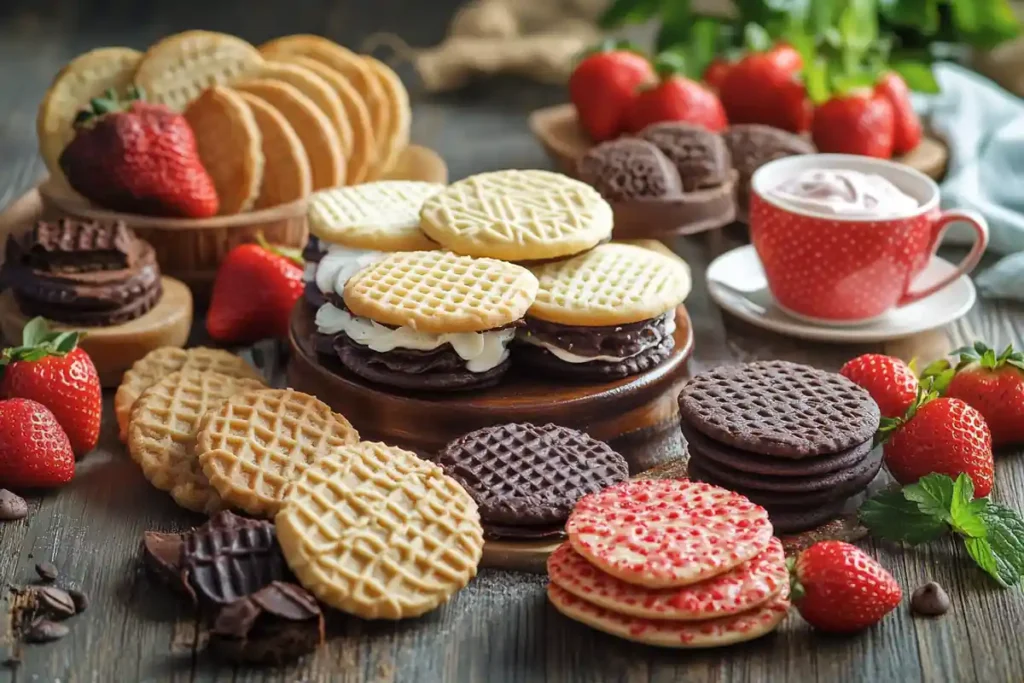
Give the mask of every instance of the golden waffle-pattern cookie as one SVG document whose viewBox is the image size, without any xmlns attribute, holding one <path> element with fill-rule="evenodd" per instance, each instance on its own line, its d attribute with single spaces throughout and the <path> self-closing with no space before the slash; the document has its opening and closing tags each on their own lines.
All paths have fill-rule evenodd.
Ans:
<svg viewBox="0 0 1024 683">
<path fill-rule="evenodd" d="M 338 71 L 323 63 L 299 54 L 276 53 L 270 56 L 270 61 L 296 65 L 308 69 L 329 83 L 340 99 L 352 130 L 352 146 L 347 161 L 346 181 L 351 185 L 366 181 L 367 175 L 376 162 L 376 146 L 374 133 L 368 109 L 360 94 L 348 80 Z"/>
<path fill-rule="evenodd" d="M 593 247 L 611 235 L 613 220 L 611 208 L 591 186 L 558 173 L 536 170 L 506 170 L 475 175 L 452 184 L 426 201 L 421 212 L 421 227 L 428 236 L 446 248 L 462 254 L 518 261 L 556 258 L 577 254 Z"/>
<path fill-rule="evenodd" d="M 689 270 L 682 261 L 637 246 L 611 243 L 602 245 L 571 259 L 544 264 L 530 268 L 539 281 L 538 297 L 528 313 L 533 318 L 572 326 L 606 326 L 632 323 L 655 318 L 678 306 L 688 296 L 691 286 Z"/>
<path fill-rule="evenodd" d="M 399 76 L 387 65 L 370 56 L 362 57 L 380 84 L 385 104 L 390 113 L 386 130 L 378 129 L 377 142 L 378 163 L 372 176 L 379 177 L 388 172 L 394 165 L 401 151 L 408 145 L 411 120 L 411 111 L 408 93 Z"/>
<path fill-rule="evenodd" d="M 74 136 L 73 123 L 76 116 L 93 98 L 103 96 L 109 88 L 120 94 L 131 84 L 137 67 L 142 57 L 142 53 L 126 47 L 107 47 L 90 51 L 77 57 L 66 65 L 55 77 L 39 106 L 36 123 L 41 155 L 52 178 L 64 179 L 59 163 L 59 158 L 64 149 Z"/>
<path fill-rule="evenodd" d="M 353 248 L 383 251 L 412 251 L 434 249 L 437 245 L 424 235 L 419 226 L 419 213 L 423 203 L 427 198 L 444 189 L 444 185 L 415 181 L 378 181 L 345 188 L 337 188 L 316 193 L 310 200 L 308 214 L 310 232 L 322 240 Z"/>
<path fill-rule="evenodd" d="M 479 259 L 438 251 L 395 252 L 384 259 L 361 270 L 347 281 L 344 291 L 344 301 L 351 313 L 388 325 L 403 326 L 427 333 L 477 332 L 501 327 L 521 319 L 533 301 L 537 290 L 537 279 L 525 268 L 493 259 Z"/>
<path fill-rule="evenodd" d="M 275 521 L 278 537 L 286 561 L 302 585 L 328 605 L 367 619 L 396 619 L 419 616 L 439 606 L 475 576 L 483 547 L 483 534 L 476 506 L 466 491 L 438 467 L 405 450 L 379 443 L 364 442 L 336 449 L 330 456 L 318 459 L 293 485 Z"/>
<path fill-rule="evenodd" d="M 265 164 L 263 177 L 258 195 L 253 208 L 260 209 L 298 200 L 309 195 L 312 190 L 312 174 L 309 160 L 301 141 L 289 122 L 277 109 L 259 97 L 242 91 L 240 96 L 250 108 L 261 133 L 261 143 Z"/>
<path fill-rule="evenodd" d="M 192 30 L 170 36 L 155 44 L 144 54 L 135 74 L 135 84 L 144 90 L 148 100 L 165 104 L 180 112 L 208 86 L 229 84 L 258 72 L 263 60 L 256 48 L 240 38 L 226 34 L 199 30 Z"/>
<path fill-rule="evenodd" d="M 238 356 L 227 351 L 204 347 L 184 349 L 176 347 L 161 347 L 150 352 L 134 363 L 124 375 L 115 395 L 114 406 L 122 441 L 126 441 L 128 424 L 132 408 L 144 391 L 168 375 L 178 371 L 212 372 L 233 377 L 262 381 L 262 375 L 248 363 Z"/>
<path fill-rule="evenodd" d="M 235 86 L 236 90 L 257 96 L 276 108 L 289 122 L 301 141 L 308 157 L 312 173 L 313 190 L 339 186 L 345 182 L 345 164 L 340 141 L 328 118 L 317 107 L 314 102 L 290 85 L 265 79 L 258 79 L 239 83 Z"/>
<path fill-rule="evenodd" d="M 156 487 L 169 492 L 179 505 L 193 511 L 211 513 L 221 508 L 223 503 L 202 472 L 195 454 L 196 427 L 204 414 L 236 393 L 264 388 L 264 384 L 258 380 L 236 378 L 209 371 L 201 372 L 190 370 L 170 374 L 146 390 L 133 407 L 128 429 L 128 449 L 133 460 L 140 465 L 146 478 Z"/>
<path fill-rule="evenodd" d="M 338 447 L 359 442 L 358 433 L 347 420 L 315 397 L 289 389 L 263 389 L 236 394 L 201 419 L 197 431 L 196 452 L 203 471 L 222 499 L 232 506 L 254 515 L 271 517 L 279 510 L 289 484 L 300 476 L 317 458 L 328 454 Z"/>
<path fill-rule="evenodd" d="M 253 113 L 240 94 L 224 87 L 216 86 L 206 90 L 185 109 L 184 115 L 194 133 L 201 161 L 214 182 L 220 204 L 219 213 L 227 215 L 243 212 L 252 208 L 259 194 L 265 166 L 260 130 Z"/>
</svg>

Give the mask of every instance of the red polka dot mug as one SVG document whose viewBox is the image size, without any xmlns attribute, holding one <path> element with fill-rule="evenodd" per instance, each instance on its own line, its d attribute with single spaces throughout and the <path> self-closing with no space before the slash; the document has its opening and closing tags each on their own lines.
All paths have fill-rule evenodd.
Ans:
<svg viewBox="0 0 1024 683">
<path fill-rule="evenodd" d="M 831 324 L 864 322 L 935 293 L 976 267 L 988 243 L 988 225 L 982 216 L 969 210 L 939 210 L 939 186 L 924 174 L 896 162 L 843 154 L 813 154 L 781 158 L 762 166 L 753 175 L 749 224 L 752 241 L 764 268 L 771 293 L 781 308 L 794 316 Z M 880 175 L 917 202 L 916 208 L 909 202 L 893 211 L 851 215 L 788 202 L 776 192 L 783 183 L 811 170 L 850 171 Z M 970 225 L 977 237 L 971 249 L 955 271 L 937 283 L 915 286 L 914 278 L 922 272 L 934 254 L 947 227 L 960 221 Z"/>
</svg>

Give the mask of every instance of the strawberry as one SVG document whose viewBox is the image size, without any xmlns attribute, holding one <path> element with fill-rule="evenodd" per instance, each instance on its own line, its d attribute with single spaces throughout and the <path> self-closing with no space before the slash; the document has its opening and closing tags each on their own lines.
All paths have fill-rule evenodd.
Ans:
<svg viewBox="0 0 1024 683">
<path fill-rule="evenodd" d="M 679 121 L 701 126 L 713 132 L 722 131 L 728 124 L 724 109 L 717 95 L 704 85 L 678 74 L 679 64 L 670 58 L 659 58 L 656 66 L 660 79 L 656 86 L 641 89 L 626 111 L 625 128 L 628 132 L 636 133 L 652 124 L 667 121 Z"/>
<path fill-rule="evenodd" d="M 892 157 L 895 131 L 895 115 L 892 106 L 887 99 L 876 96 L 870 91 L 852 91 L 846 94 L 835 95 L 815 109 L 812 124 L 812 138 L 819 152 L 855 154 L 886 159 Z"/>
<path fill-rule="evenodd" d="M 791 577 L 791 598 L 803 618 L 814 627 L 823 631 L 839 633 L 850 633 L 865 629 L 877 623 L 898 605 L 902 597 L 901 588 L 891 574 L 872 558 L 855 546 L 841 541 L 820 541 L 801 552 L 794 561 L 790 559 Z"/>
<path fill-rule="evenodd" d="M 30 399 L 46 407 L 52 414 L 66 434 L 75 456 L 79 458 L 95 448 L 99 439 L 102 411 L 102 393 L 97 371 L 89 355 L 77 345 L 80 335 L 76 332 L 51 332 L 42 318 L 35 318 L 24 327 L 22 346 L 4 349 L 0 361 L 3 374 L 0 380 L 0 394 L 6 399 Z"/>
<path fill-rule="evenodd" d="M 139 91 L 132 89 L 127 100 L 119 101 L 111 90 L 105 98 L 92 99 L 89 110 L 81 111 L 74 122 L 75 136 L 61 154 L 59 163 L 72 188 L 93 202 L 113 210 L 149 215 L 200 218 L 217 214 L 219 203 L 214 184 L 200 160 L 193 131 L 183 116 L 162 105 L 147 103 L 139 99 Z"/>
<path fill-rule="evenodd" d="M 798 73 L 804 68 L 803 59 L 800 53 L 791 45 L 781 41 L 765 53 L 768 58 L 779 68 L 793 75 Z"/>
<path fill-rule="evenodd" d="M 867 391 L 878 405 L 882 416 L 889 418 L 898 418 L 903 417 L 917 396 L 919 382 L 911 367 L 900 359 L 880 354 L 865 354 L 851 360 L 842 366 L 839 373 Z"/>
<path fill-rule="evenodd" d="M 719 93 L 729 121 L 733 124 L 756 123 L 768 125 L 795 133 L 805 132 L 810 124 L 809 105 L 803 85 L 795 79 L 793 71 L 785 59 L 785 52 L 777 53 L 750 53 L 731 68 L 721 84 Z"/>
<path fill-rule="evenodd" d="M 614 138 L 623 132 L 624 116 L 640 85 L 654 80 L 655 75 L 651 64 L 645 57 L 632 51 L 612 49 L 593 53 L 583 59 L 572 72 L 568 83 L 570 99 L 575 106 L 580 124 L 594 142 L 600 142 Z"/>
<path fill-rule="evenodd" d="M 893 153 L 899 155 L 908 153 L 919 145 L 923 135 L 921 122 L 910 101 L 908 86 L 901 76 L 894 72 L 888 72 L 881 77 L 874 89 L 875 94 L 887 100 L 892 106 L 894 113 L 894 134 Z"/>
<path fill-rule="evenodd" d="M 304 290 L 302 260 L 297 251 L 271 246 L 259 235 L 257 244 L 246 244 L 236 247 L 227 254 L 216 275 L 206 320 L 207 331 L 213 339 L 223 343 L 249 343 L 268 337 L 284 338 L 287 334 L 290 313 Z"/>
<path fill-rule="evenodd" d="M 953 352 L 961 359 L 956 372 L 947 389 L 945 396 L 962 400 L 981 413 L 991 432 L 993 445 L 1024 443 L 1024 353 L 1014 350 L 1011 344 L 999 355 L 979 341 L 976 345 Z"/>
<path fill-rule="evenodd" d="M 716 91 L 721 87 L 721 85 L 732 66 L 732 63 L 722 58 L 715 58 L 708 66 L 705 70 L 702 76 L 702 81 L 710 88 Z"/>
<path fill-rule="evenodd" d="M 68 437 L 62 429 L 54 415 L 47 407 L 31 399 L 14 398 L 0 401 L 0 452 L 3 456 L 0 460 L 0 486 L 13 489 L 32 488 L 50 488 L 68 483 L 73 477 L 75 469 L 75 460 Z"/>
</svg>

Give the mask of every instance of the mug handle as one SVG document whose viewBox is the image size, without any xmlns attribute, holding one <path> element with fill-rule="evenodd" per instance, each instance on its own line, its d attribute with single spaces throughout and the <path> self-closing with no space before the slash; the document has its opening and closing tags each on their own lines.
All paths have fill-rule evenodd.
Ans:
<svg viewBox="0 0 1024 683">
<path fill-rule="evenodd" d="M 971 272 L 980 261 L 989 241 L 989 228 L 986 220 L 980 213 L 970 210 L 950 210 L 942 213 L 933 223 L 930 255 L 934 255 L 946 229 L 954 222 L 967 222 L 975 232 L 976 238 L 970 251 L 958 265 L 956 270 L 938 282 L 918 291 L 908 290 L 896 305 L 903 306 L 927 297 L 948 286 L 963 275 Z"/>
</svg>

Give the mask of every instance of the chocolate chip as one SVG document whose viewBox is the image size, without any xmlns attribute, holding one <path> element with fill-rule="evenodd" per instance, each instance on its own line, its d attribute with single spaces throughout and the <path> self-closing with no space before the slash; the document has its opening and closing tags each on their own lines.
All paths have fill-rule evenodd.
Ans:
<svg viewBox="0 0 1024 683">
<path fill-rule="evenodd" d="M 0 489 L 0 521 L 10 521 L 22 519 L 28 515 L 28 504 L 23 498 L 6 489 Z"/>
<path fill-rule="evenodd" d="M 48 582 L 53 581 L 57 578 L 58 574 L 57 568 L 51 562 L 45 561 L 35 565 L 35 570 L 41 579 Z"/>
<path fill-rule="evenodd" d="M 89 605 L 89 600 L 87 594 L 80 590 L 76 589 L 69 589 L 67 591 L 73 602 L 77 613 L 85 612 Z"/>
<path fill-rule="evenodd" d="M 926 616 L 938 616 L 944 614 L 950 609 L 951 603 L 949 596 L 937 582 L 929 582 L 913 591 L 911 602 L 911 608 L 915 613 Z"/>
<path fill-rule="evenodd" d="M 34 620 L 22 637 L 26 642 L 35 643 L 42 643 L 57 640 L 65 636 L 69 633 L 69 629 L 66 625 L 42 618 Z"/>
<path fill-rule="evenodd" d="M 65 591 L 59 588 L 52 586 L 35 587 L 35 590 L 40 611 L 59 620 L 72 616 L 76 613 L 76 609 L 74 601 L 70 595 Z"/>
</svg>

